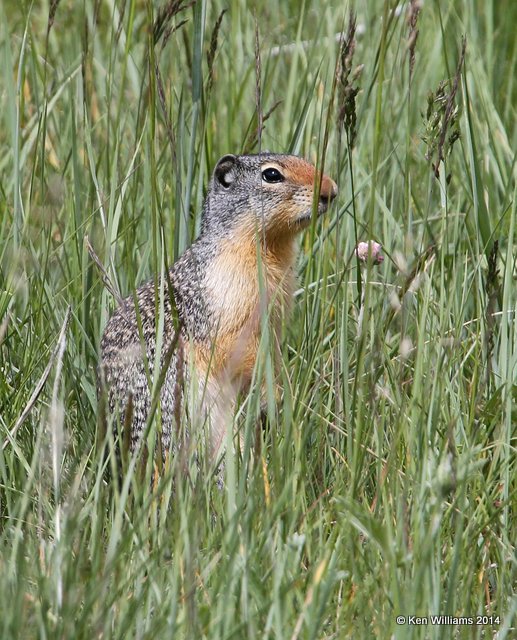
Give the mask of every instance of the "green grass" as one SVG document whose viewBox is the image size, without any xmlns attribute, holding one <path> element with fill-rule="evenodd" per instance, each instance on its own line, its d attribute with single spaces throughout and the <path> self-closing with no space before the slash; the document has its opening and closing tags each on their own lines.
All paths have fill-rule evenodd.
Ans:
<svg viewBox="0 0 517 640">
<path fill-rule="evenodd" d="M 390 18 L 392 5 L 378 0 L 357 3 L 358 34 L 352 67 L 364 65 L 356 84 L 357 135 L 352 153 L 338 118 L 343 90 L 333 84 L 340 48 L 334 34 L 346 28 L 349 7 L 325 1 L 288 2 L 200 1 L 171 20 L 188 22 L 154 46 L 152 25 L 161 5 L 152 1 L 60 2 L 48 31 L 49 2 L 4 1 L 0 11 L 0 638 L 209 638 L 214 639 L 469 638 L 516 638 L 517 521 L 516 442 L 517 407 L 516 250 L 516 3 L 511 1 L 425 2 L 419 17 L 414 70 L 410 83 L 405 12 Z M 112 440 L 97 435 L 96 371 L 100 334 L 116 302 L 87 249 L 87 237 L 114 286 L 125 296 L 176 258 L 198 233 L 204 186 L 219 155 L 257 149 L 300 153 L 321 164 L 340 186 L 340 196 L 329 214 L 301 238 L 300 287 L 284 340 L 279 399 L 275 404 L 267 334 L 256 374 L 257 385 L 236 417 L 235 427 L 246 435 L 244 455 L 227 454 L 224 491 L 217 489 L 207 464 L 185 471 L 182 460 L 172 460 L 151 487 L 152 462 L 133 459 L 121 483 L 106 481 L 114 461 Z M 458 138 L 436 177 L 426 154 L 440 135 L 426 114 L 429 93 L 455 76 L 464 33 L 468 46 L 456 93 Z M 477 626 L 397 626 L 396 615 L 500 616 L 500 623 Z M 353 256 L 356 239 L 381 241 L 386 258 L 381 266 L 359 266 Z M 269 390 L 268 425 L 253 448 L 261 379 Z M 255 29 L 259 34 L 261 112 L 269 115 L 258 137 Z M 206 61 L 220 10 L 229 9 L 222 18 L 212 68 Z"/>
</svg>

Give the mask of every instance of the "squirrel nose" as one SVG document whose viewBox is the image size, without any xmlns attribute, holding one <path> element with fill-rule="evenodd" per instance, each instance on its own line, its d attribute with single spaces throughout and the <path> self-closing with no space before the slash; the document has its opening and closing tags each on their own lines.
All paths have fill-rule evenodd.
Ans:
<svg viewBox="0 0 517 640">
<path fill-rule="evenodd" d="M 320 190 L 320 199 L 323 203 L 328 204 L 336 197 L 338 192 L 338 188 L 336 184 L 332 179 L 325 175 L 322 178 Z"/>
</svg>

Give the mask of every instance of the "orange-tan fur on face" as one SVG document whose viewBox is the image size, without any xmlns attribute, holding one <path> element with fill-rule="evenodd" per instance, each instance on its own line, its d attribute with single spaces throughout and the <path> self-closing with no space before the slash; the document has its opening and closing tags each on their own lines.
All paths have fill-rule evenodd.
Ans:
<svg viewBox="0 0 517 640">
<path fill-rule="evenodd" d="M 310 223 L 312 209 L 315 192 L 319 188 L 318 214 L 324 213 L 328 203 L 337 195 L 337 187 L 334 181 L 330 178 L 317 172 L 314 166 L 303 159 L 292 156 L 287 156 L 281 160 L 264 162 L 261 169 L 274 168 L 280 171 L 285 178 L 284 182 L 273 184 L 263 184 L 263 199 L 267 202 L 268 206 L 273 205 L 267 212 L 266 231 L 270 244 L 284 243 L 288 237 L 296 234 Z M 278 203 L 275 207 L 274 196 L 278 197 Z"/>
</svg>

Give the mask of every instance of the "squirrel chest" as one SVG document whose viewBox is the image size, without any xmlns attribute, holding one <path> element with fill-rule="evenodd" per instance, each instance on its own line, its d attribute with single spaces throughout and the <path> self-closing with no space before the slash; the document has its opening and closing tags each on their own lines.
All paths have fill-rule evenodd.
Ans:
<svg viewBox="0 0 517 640">
<path fill-rule="evenodd" d="M 295 283 L 294 269 L 295 249 L 293 241 L 289 239 L 279 247 L 275 246 L 263 248 L 252 238 L 242 238 L 238 241 L 229 241 L 223 244 L 207 271 L 204 288 L 213 318 L 213 333 L 210 343 L 201 348 L 201 358 L 212 358 L 215 375 L 221 374 L 233 381 L 240 381 L 245 387 L 251 381 L 260 339 L 262 318 L 268 313 L 275 333 L 279 332 L 281 319 L 290 309 Z"/>
</svg>

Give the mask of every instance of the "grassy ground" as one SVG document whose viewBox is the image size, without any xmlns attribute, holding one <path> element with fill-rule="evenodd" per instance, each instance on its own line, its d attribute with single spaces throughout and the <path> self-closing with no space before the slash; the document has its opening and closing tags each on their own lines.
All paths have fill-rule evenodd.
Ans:
<svg viewBox="0 0 517 640">
<path fill-rule="evenodd" d="M 425 2 L 412 29 L 405 11 L 392 13 L 393 3 L 374 0 L 358 3 L 355 51 L 340 52 L 338 32 L 347 30 L 348 7 L 325 1 L 247 3 L 243 0 L 198 1 L 169 20 L 151 0 L 60 2 L 37 2 L 5 0 L 0 6 L 0 632 L 1 638 L 317 638 L 516 638 L 517 619 L 516 377 L 517 363 L 515 237 L 517 4 L 503 1 Z M 172 463 L 153 488 L 140 475 L 152 473 L 151 463 L 135 460 L 121 485 L 106 482 L 105 459 L 111 443 L 96 437 L 96 369 L 100 336 L 115 302 L 88 250 L 88 241 L 115 287 L 125 295 L 180 254 L 196 235 L 204 187 L 214 163 L 221 154 L 261 147 L 316 159 L 340 185 L 338 204 L 301 239 L 300 289 L 284 342 L 281 400 L 271 403 L 260 451 L 227 456 L 225 490 L 218 490 L 210 476 Z M 489 616 L 480 626 L 396 625 L 397 615 Z M 386 258 L 381 265 L 359 265 L 352 253 L 357 239 L 382 242 Z M 258 394 L 253 393 L 235 420 L 249 442 L 253 439 Z M 272 377 L 266 356 L 256 374 L 272 390 Z M 468 41 L 462 65 L 462 34 Z"/>
</svg>

